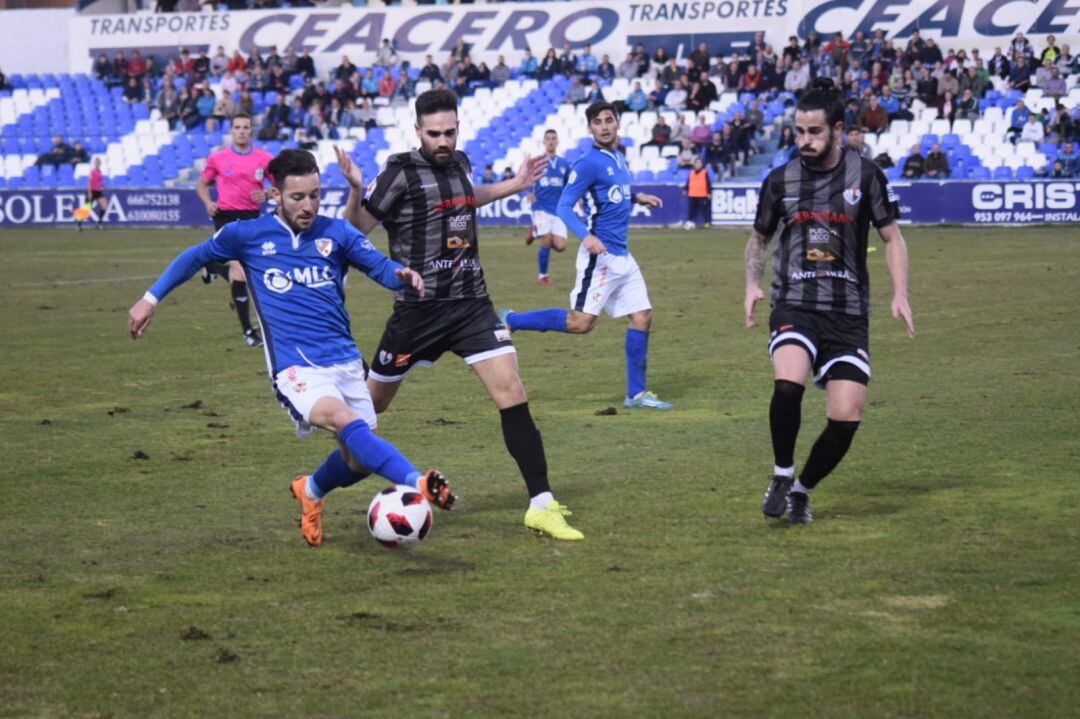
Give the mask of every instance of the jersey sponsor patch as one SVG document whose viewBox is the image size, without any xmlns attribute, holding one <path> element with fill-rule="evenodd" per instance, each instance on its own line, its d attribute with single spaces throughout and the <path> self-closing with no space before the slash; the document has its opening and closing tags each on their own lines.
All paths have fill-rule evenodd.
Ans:
<svg viewBox="0 0 1080 719">
<path fill-rule="evenodd" d="M 293 285 L 293 281 L 290 276 L 278 268 L 270 268 L 264 274 L 263 278 L 265 286 L 272 291 L 280 294 L 289 291 Z"/>
<path fill-rule="evenodd" d="M 623 200 L 623 196 L 621 188 L 616 185 L 614 185 L 609 188 L 608 195 L 608 200 L 613 204 L 621 204 Z"/>
<path fill-rule="evenodd" d="M 265 256 L 272 255 L 276 254 L 276 247 L 272 241 L 266 241 L 261 245 L 262 255 Z"/>
<path fill-rule="evenodd" d="M 503 328 L 498 329 L 494 330 L 494 336 L 497 341 L 502 342 L 510 341 L 511 337 L 511 333 L 509 329 Z"/>
<path fill-rule="evenodd" d="M 379 358 L 380 364 L 385 365 L 389 365 L 393 361 L 394 355 L 391 353 L 384 350 L 379 350 Z"/>
</svg>

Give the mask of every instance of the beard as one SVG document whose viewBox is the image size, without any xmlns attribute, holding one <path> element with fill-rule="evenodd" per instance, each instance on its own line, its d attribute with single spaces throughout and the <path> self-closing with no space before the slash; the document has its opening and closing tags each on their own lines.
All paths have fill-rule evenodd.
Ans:
<svg viewBox="0 0 1080 719">
<path fill-rule="evenodd" d="M 453 156 L 454 147 L 438 147 L 432 148 L 424 147 L 423 152 L 433 164 L 441 167 L 445 167 L 451 164 Z"/>
<path fill-rule="evenodd" d="M 831 134 L 826 142 L 825 146 L 819 154 L 809 156 L 803 153 L 800 147 L 800 155 L 803 162 L 806 166 L 812 169 L 823 169 L 829 159 L 832 155 L 835 144 Z"/>
</svg>

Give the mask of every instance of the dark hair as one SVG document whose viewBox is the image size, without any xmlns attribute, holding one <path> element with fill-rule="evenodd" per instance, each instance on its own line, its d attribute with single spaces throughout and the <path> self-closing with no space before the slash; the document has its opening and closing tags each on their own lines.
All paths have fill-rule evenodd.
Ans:
<svg viewBox="0 0 1080 719">
<path fill-rule="evenodd" d="M 231 122 L 235 122 L 237 120 L 242 119 L 246 119 L 250 122 L 253 122 L 251 115 L 247 113 L 243 112 L 238 112 L 231 118 Z"/>
<path fill-rule="evenodd" d="M 844 110 L 842 94 L 831 78 L 818 78 L 813 81 L 811 90 L 804 94 L 797 104 L 796 111 L 811 112 L 818 110 L 824 110 L 827 124 L 831 126 L 844 121 Z"/>
<path fill-rule="evenodd" d="M 417 121 L 426 116 L 441 112 L 457 112 L 458 104 L 458 97 L 451 89 L 441 88 L 426 91 L 420 94 L 415 101 L 415 110 Z"/>
<path fill-rule="evenodd" d="M 544 131 L 544 134 L 545 138 L 547 134 L 556 134 L 557 136 L 557 132 L 555 129 L 549 128 Z"/>
<path fill-rule="evenodd" d="M 604 111 L 610 111 L 618 121 L 619 114 L 614 104 L 604 101 L 598 101 L 589 105 L 586 110 L 586 117 L 589 124 Z"/>
<path fill-rule="evenodd" d="M 288 176 L 304 176 L 319 173 L 319 168 L 314 156 L 309 151 L 298 149 L 284 149 L 270 162 L 267 168 L 269 175 L 273 178 L 274 186 L 281 191 Z"/>
</svg>

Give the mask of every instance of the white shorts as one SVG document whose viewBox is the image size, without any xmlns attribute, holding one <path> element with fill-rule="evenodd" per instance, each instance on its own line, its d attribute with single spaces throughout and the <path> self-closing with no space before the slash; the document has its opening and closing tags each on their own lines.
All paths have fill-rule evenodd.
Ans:
<svg viewBox="0 0 1080 719">
<path fill-rule="evenodd" d="M 277 396 L 282 406 L 287 409 L 295 422 L 297 436 L 302 438 L 310 435 L 315 430 L 310 421 L 310 412 L 319 399 L 331 397 L 342 401 L 373 429 L 377 426 L 376 414 L 366 382 L 366 373 L 361 359 L 325 368 L 302 366 L 292 366 L 278 373 L 274 383 Z"/>
<path fill-rule="evenodd" d="M 606 253 L 594 256 L 581 244 L 576 261 L 577 274 L 574 288 L 570 295 L 570 305 L 572 309 L 596 316 L 603 310 L 613 318 L 622 317 L 638 311 L 649 310 L 651 306 L 643 276 L 633 256 L 629 254 L 622 256 Z"/>
<path fill-rule="evenodd" d="M 535 235 L 539 237 L 550 234 L 560 237 L 566 238 L 568 236 L 565 224 L 556 214 L 548 213 L 542 210 L 534 209 L 532 212 L 532 221 Z"/>
</svg>

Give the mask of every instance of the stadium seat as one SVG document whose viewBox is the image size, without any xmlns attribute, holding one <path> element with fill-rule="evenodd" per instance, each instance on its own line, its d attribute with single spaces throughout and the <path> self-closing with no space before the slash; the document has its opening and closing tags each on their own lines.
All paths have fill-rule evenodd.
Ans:
<svg viewBox="0 0 1080 719">
<path fill-rule="evenodd" d="M 1003 165 L 996 168 L 993 172 L 993 179 L 1006 179 L 1004 180 L 1012 179 L 1012 170 L 1008 167 Z"/>
<path fill-rule="evenodd" d="M 1020 180 L 1029 180 L 1035 177 L 1036 173 L 1035 168 L 1027 165 L 1022 165 L 1016 169 L 1015 179 Z"/>
</svg>

